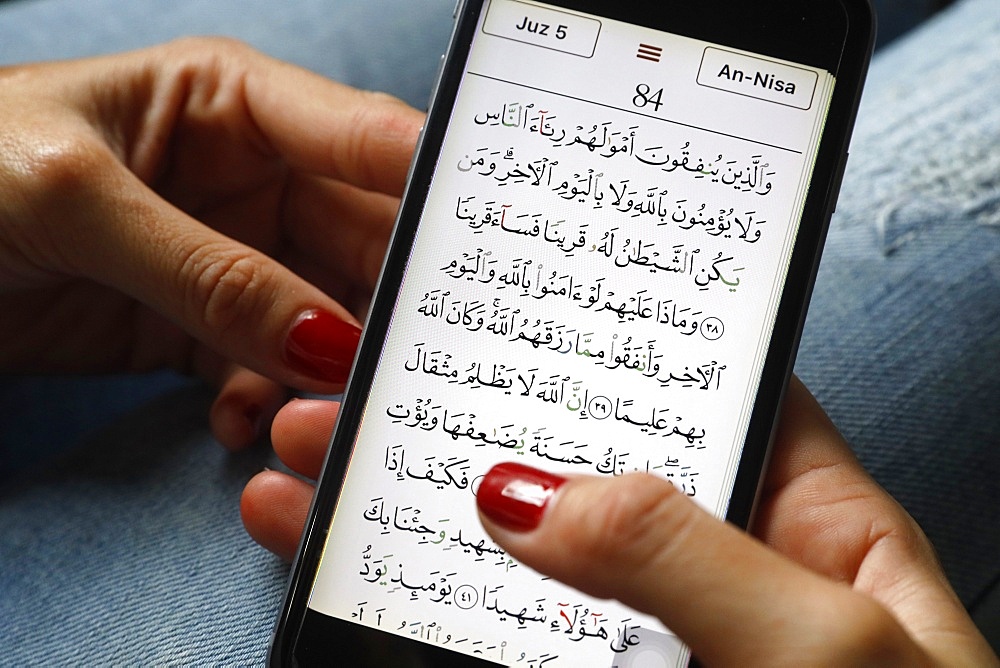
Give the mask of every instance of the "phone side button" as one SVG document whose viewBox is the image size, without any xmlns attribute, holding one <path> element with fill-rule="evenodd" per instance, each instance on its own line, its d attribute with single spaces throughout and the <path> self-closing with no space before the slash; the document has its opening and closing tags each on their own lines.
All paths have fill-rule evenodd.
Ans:
<svg viewBox="0 0 1000 668">
<path fill-rule="evenodd" d="M 426 127 L 426 123 L 420 128 L 415 146 L 415 149 L 409 165 L 405 183 L 408 185 L 410 184 L 414 173 L 418 157 L 421 153 L 425 135 Z"/>
<path fill-rule="evenodd" d="M 427 110 L 429 110 L 436 96 L 441 83 L 445 61 L 445 56 L 443 53 L 440 57 L 439 64 L 436 75 L 434 79 L 434 84 L 431 90 L 426 107 Z"/>
</svg>

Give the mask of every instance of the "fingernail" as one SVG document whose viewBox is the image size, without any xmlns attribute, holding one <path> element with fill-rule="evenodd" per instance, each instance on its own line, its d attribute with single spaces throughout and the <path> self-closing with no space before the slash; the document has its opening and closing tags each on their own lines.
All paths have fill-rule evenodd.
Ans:
<svg viewBox="0 0 1000 668">
<path fill-rule="evenodd" d="M 491 520 L 508 529 L 516 531 L 530 531 L 538 527 L 543 515 L 547 504 L 555 492 L 567 479 L 535 468 L 513 463 L 502 463 L 493 467 L 484 477 L 480 484 L 477 495 L 477 504 L 482 513 Z"/>
<path fill-rule="evenodd" d="M 339 383 L 346 381 L 360 337 L 360 328 L 339 318 L 328 312 L 320 310 L 309 310 L 300 315 L 291 329 L 286 339 L 286 361 L 300 372 L 323 381 Z"/>
</svg>

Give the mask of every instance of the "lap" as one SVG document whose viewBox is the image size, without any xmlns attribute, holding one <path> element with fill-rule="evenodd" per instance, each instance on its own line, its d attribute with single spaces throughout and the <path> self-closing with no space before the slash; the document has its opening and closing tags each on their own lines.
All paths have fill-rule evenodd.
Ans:
<svg viewBox="0 0 1000 668">
<path fill-rule="evenodd" d="M 966 0 L 939 20 L 876 56 L 838 209 L 826 250 L 796 369 L 813 389 L 875 475 L 917 517 L 937 545 L 948 573 L 966 604 L 974 604 L 998 574 L 994 556 L 1000 552 L 1000 504 L 995 501 L 1000 454 L 995 453 L 1000 417 L 993 402 L 1000 392 L 1000 339 L 992 325 L 998 319 L 1000 190 L 1000 113 L 995 106 L 1000 68 L 1000 27 L 992 0 Z M 97 434 L 64 461 L 26 475 L 0 495 L 0 619 L 0 646 L 14 648 L 11 662 L 99 663 L 198 662 L 249 663 L 262 661 L 287 569 L 251 543 L 240 527 L 237 508 L 240 487 L 251 474 L 272 462 L 264 450 L 231 457 L 212 441 L 204 418 L 209 397 L 198 387 L 183 387 Z M 228 34 L 275 55 L 348 83 L 392 92 L 422 107 L 450 27 L 452 0 L 421 1 L 348 2 L 181 1 L 176 3 L 51 0 L 0 4 L 0 62 L 79 56 L 142 46 L 186 34 Z"/>
<path fill-rule="evenodd" d="M 826 246 L 796 368 L 858 452 L 864 464 L 918 520 L 937 547 L 946 570 L 964 602 L 969 606 L 1000 573 L 1000 504 L 998 500 L 1000 417 L 994 398 L 1000 395 L 1000 301 L 996 297 L 1000 288 L 1000 111 L 994 103 L 1000 90 L 1000 14 L 991 0 L 966 1 L 876 56 L 864 98 L 838 208 Z"/>
</svg>

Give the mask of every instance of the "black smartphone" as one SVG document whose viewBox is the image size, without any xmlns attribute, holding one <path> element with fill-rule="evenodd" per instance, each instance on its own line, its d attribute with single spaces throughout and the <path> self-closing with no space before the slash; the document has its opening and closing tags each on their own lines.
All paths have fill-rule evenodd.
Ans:
<svg viewBox="0 0 1000 668">
<path fill-rule="evenodd" d="M 487 537 L 477 519 L 474 497 L 480 477 L 497 461 L 514 461 L 557 472 L 615 476 L 638 470 L 662 476 L 713 513 L 745 528 L 750 519 L 841 177 L 875 29 L 868 0 L 466 0 L 461 4 L 394 232 L 273 641 L 272 665 L 614 667 L 688 665 L 691 653 L 663 624 L 613 601 L 592 599 L 517 564 Z"/>
</svg>

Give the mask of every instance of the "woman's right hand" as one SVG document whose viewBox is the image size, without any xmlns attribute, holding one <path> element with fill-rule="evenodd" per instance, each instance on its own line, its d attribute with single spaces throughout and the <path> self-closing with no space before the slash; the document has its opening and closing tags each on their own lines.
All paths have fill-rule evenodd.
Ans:
<svg viewBox="0 0 1000 668">
<path fill-rule="evenodd" d="M 501 547 L 523 563 L 597 597 L 614 598 L 663 620 L 707 665 L 1000 665 L 948 584 L 930 544 L 913 520 L 861 467 L 829 419 L 802 384 L 792 380 L 752 536 L 708 514 L 661 479 L 639 474 L 613 478 L 576 477 L 565 479 L 519 466 L 495 468 L 479 487 L 478 502 L 485 527 Z M 243 495 L 243 518 L 252 537 L 289 560 L 294 554 L 313 492 L 311 484 L 274 470 L 252 478 Z M 289 468 L 314 479 L 318 476 L 338 406 L 333 402 L 298 400 L 287 405 L 277 414 L 271 434 L 275 449 Z M 503 494 L 505 487 L 526 484 L 554 490 L 546 504 L 523 504 Z"/>
<path fill-rule="evenodd" d="M 576 477 L 565 479 L 509 465 L 496 466 L 481 483 L 477 499 L 486 530 L 508 554 L 536 570 L 599 598 L 614 598 L 642 612 L 658 617 L 707 665 L 940 666 L 950 665 L 995 666 L 998 660 L 971 621 L 943 574 L 930 544 L 914 521 L 862 468 L 824 412 L 801 383 L 792 380 L 752 537 L 711 515 L 664 480 L 643 473 L 614 478 Z M 550 490 L 547 503 L 522 503 L 516 491 L 524 485 Z"/>
</svg>

